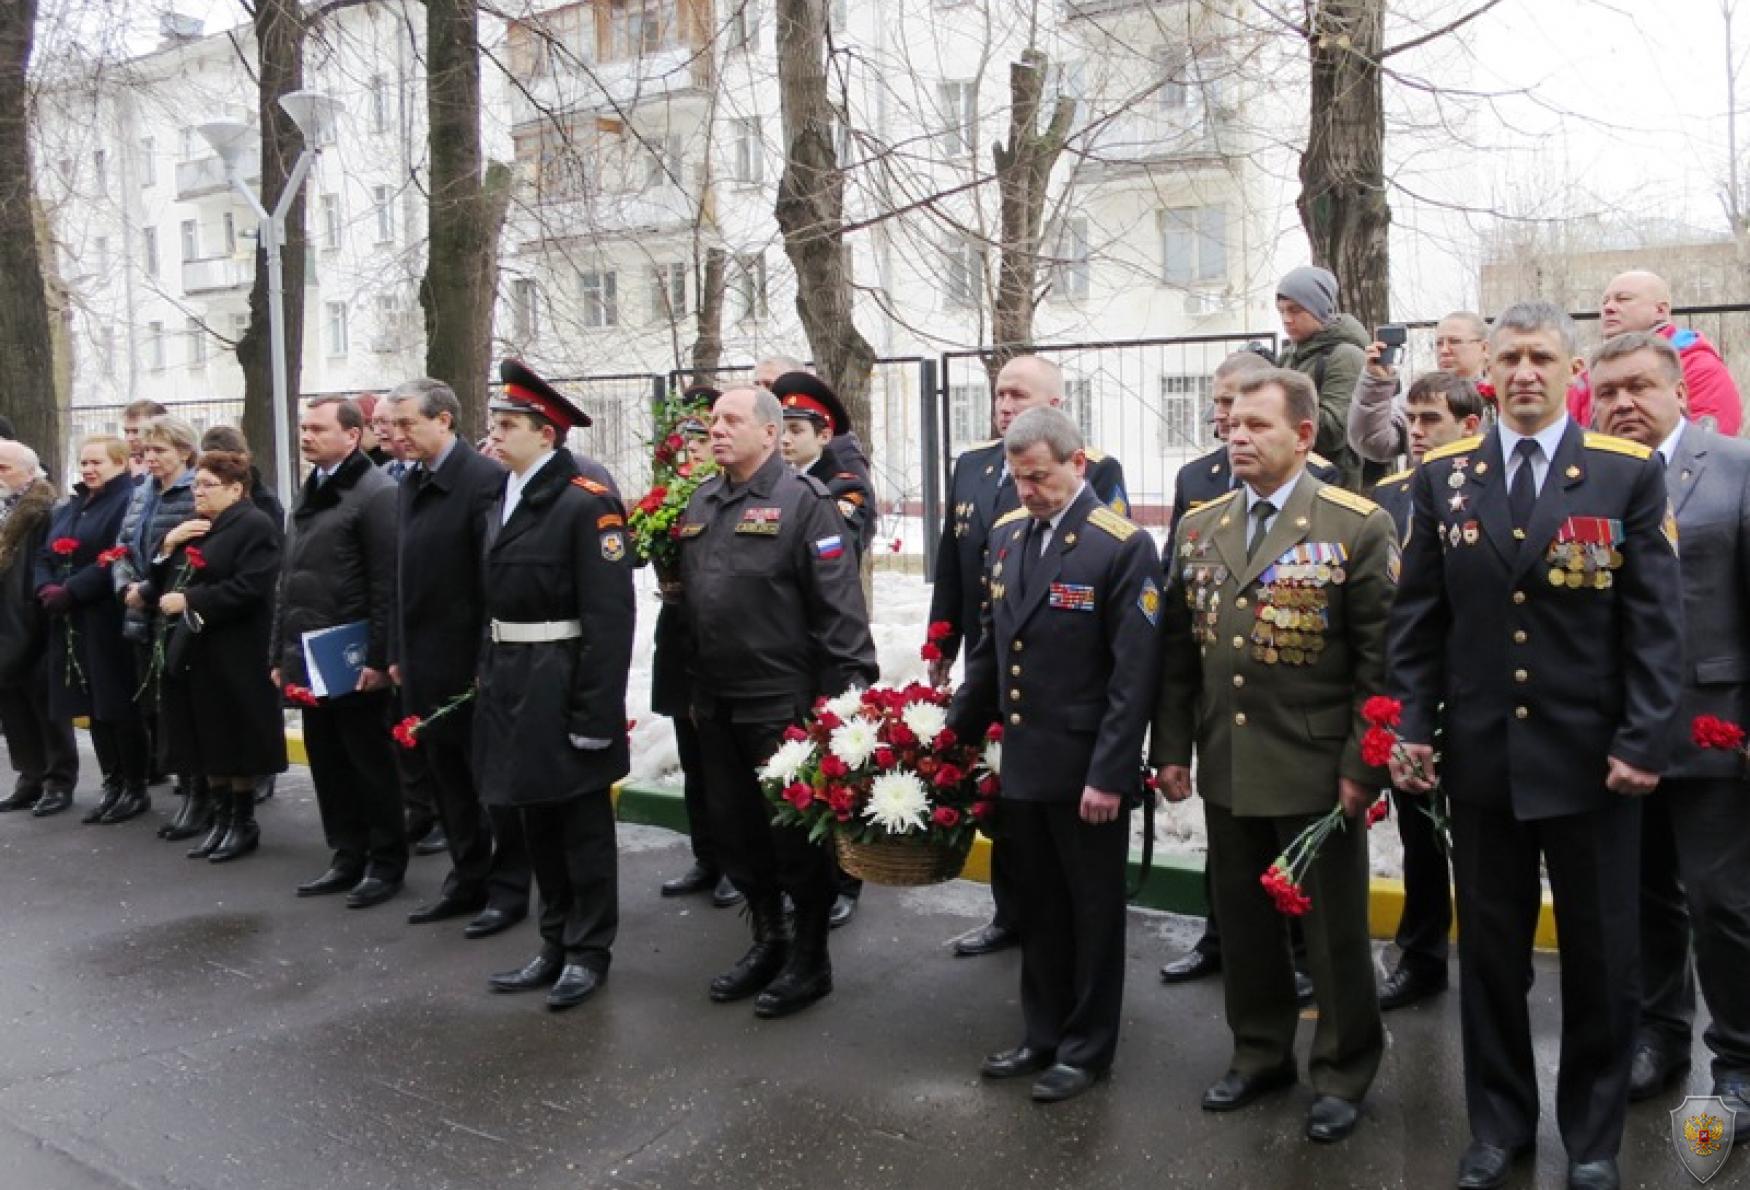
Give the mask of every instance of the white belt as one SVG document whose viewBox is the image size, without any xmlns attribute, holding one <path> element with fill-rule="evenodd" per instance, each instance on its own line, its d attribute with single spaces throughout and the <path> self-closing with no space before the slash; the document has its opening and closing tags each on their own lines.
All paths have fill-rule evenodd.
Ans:
<svg viewBox="0 0 1750 1190">
<path fill-rule="evenodd" d="M 507 622 L 492 620 L 490 624 L 490 639 L 495 643 L 534 644 L 556 642 L 582 637 L 582 625 L 578 620 L 535 622 Z"/>
</svg>

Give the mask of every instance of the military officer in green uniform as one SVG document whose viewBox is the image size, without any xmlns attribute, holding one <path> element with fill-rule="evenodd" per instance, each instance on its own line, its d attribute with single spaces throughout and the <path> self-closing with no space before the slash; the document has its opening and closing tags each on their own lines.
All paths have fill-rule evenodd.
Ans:
<svg viewBox="0 0 1750 1190">
<path fill-rule="evenodd" d="M 1383 685 L 1386 624 L 1397 574 L 1398 548 L 1389 517 L 1369 500 L 1308 475 L 1305 465 L 1318 425 L 1317 396 L 1305 376 L 1275 369 L 1246 379 L 1235 402 L 1228 449 L 1242 487 L 1182 519 L 1164 604 L 1165 662 L 1150 751 L 1169 800 L 1190 797 L 1194 751 L 1207 814 L 1212 891 L 1223 926 L 1226 1008 L 1235 1046 L 1231 1067 L 1202 1097 L 1205 1110 L 1230 1111 L 1297 1080 L 1294 1045 L 1298 1014 L 1287 929 L 1259 879 L 1301 830 L 1340 804 L 1350 821 L 1329 836 L 1300 883 L 1312 902 L 1303 924 L 1320 1013 L 1309 1063 L 1315 1097 L 1305 1131 L 1315 1141 L 1338 1141 L 1351 1133 L 1384 1048 L 1367 922 L 1368 866 L 1362 812 L 1385 783 L 1385 772 L 1362 762 L 1360 705 Z"/>
</svg>

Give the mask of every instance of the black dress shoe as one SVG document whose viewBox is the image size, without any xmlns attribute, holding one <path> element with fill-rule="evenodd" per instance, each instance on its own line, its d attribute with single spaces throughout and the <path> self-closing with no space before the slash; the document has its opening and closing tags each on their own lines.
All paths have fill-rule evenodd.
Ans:
<svg viewBox="0 0 1750 1190">
<path fill-rule="evenodd" d="M 982 1064 L 981 1071 L 984 1077 L 992 1079 L 1006 1079 L 1040 1072 L 1052 1066 L 1055 1057 L 1051 1051 L 1023 1045 L 1013 1049 L 989 1055 Z"/>
<path fill-rule="evenodd" d="M 829 912 L 828 923 L 830 929 L 838 929 L 851 921 L 854 916 L 858 906 L 858 899 L 844 894 L 838 894 Z"/>
<path fill-rule="evenodd" d="M 1307 1007 L 1313 1004 L 1316 998 L 1314 984 L 1312 978 L 1304 972 L 1296 970 L 1294 974 L 1294 982 L 1296 1002 L 1298 1007 Z"/>
<path fill-rule="evenodd" d="M 581 964 L 566 964 L 557 980 L 549 990 L 546 1001 L 549 1011 L 560 1011 L 578 1005 L 595 993 L 606 982 L 607 974 Z"/>
<path fill-rule="evenodd" d="M 274 796 L 276 789 L 277 778 L 274 773 L 257 778 L 254 784 L 252 794 L 254 802 L 258 805 L 265 802 Z"/>
<path fill-rule="evenodd" d="M 1018 945 L 1020 941 L 1018 931 L 991 923 L 956 940 L 953 946 L 954 955 L 962 957 L 974 957 L 1001 951 Z"/>
<path fill-rule="evenodd" d="M 438 900 L 419 907 L 409 913 L 407 919 L 410 925 L 426 924 L 478 913 L 485 905 L 484 898 L 457 899 L 441 896 Z"/>
<path fill-rule="evenodd" d="M 1491 1190 L 1504 1184 L 1509 1177 L 1513 1163 L 1533 1151 L 1531 1144 L 1511 1149 L 1473 1140 L 1461 1156 L 1456 1183 L 1459 1190 Z"/>
<path fill-rule="evenodd" d="M 122 797 L 122 786 L 118 783 L 105 782 L 103 794 L 98 804 L 84 814 L 81 818 L 82 824 L 98 824 Z"/>
<path fill-rule="evenodd" d="M 51 789 L 44 792 L 31 811 L 32 818 L 44 818 L 61 813 L 72 807 L 74 795 L 70 789 Z"/>
<path fill-rule="evenodd" d="M 122 795 L 99 820 L 99 824 L 108 825 L 121 824 L 149 811 L 152 803 L 145 785 L 125 789 Z"/>
<path fill-rule="evenodd" d="M 1306 1118 L 1305 1134 L 1309 1140 L 1322 1143 L 1333 1143 L 1347 1138 L 1353 1131 L 1359 1117 L 1359 1104 L 1335 1096 L 1320 1094 L 1313 1103 Z"/>
<path fill-rule="evenodd" d="M 1643 1040 L 1636 1045 L 1631 1064 L 1629 1098 L 1631 1102 L 1640 1102 L 1658 1095 L 1676 1079 L 1690 1071 L 1690 1060 L 1688 1054 L 1675 1054 L 1662 1042 L 1654 1040 Z"/>
<path fill-rule="evenodd" d="M 1621 1181 L 1616 1158 L 1604 1158 L 1585 1162 L 1569 1162 L 1567 1184 L 1570 1190 L 1619 1190 Z"/>
<path fill-rule="evenodd" d="M 713 888 L 718 880 L 718 873 L 696 862 L 686 872 L 679 876 L 666 881 L 660 887 L 660 894 L 664 897 L 674 897 L 694 894 Z"/>
<path fill-rule="evenodd" d="M 755 998 L 754 1014 L 765 1019 L 775 1019 L 792 1015 L 830 994 L 833 986 L 831 965 L 824 955 L 805 956 L 794 945 L 783 969 Z"/>
<path fill-rule="evenodd" d="M 41 788 L 28 789 L 20 787 L 4 799 L 0 799 L 0 813 L 28 810 L 34 807 L 44 794 Z"/>
<path fill-rule="evenodd" d="M 1444 972 L 1435 977 L 1401 965 L 1381 983 L 1379 991 L 1379 1003 L 1382 1011 L 1388 1011 L 1407 1006 L 1432 997 L 1446 990 L 1449 980 Z"/>
<path fill-rule="evenodd" d="M 712 894 L 712 903 L 715 908 L 728 908 L 741 904 L 745 899 L 744 895 L 734 884 L 726 874 L 718 878 Z"/>
<path fill-rule="evenodd" d="M 331 867 L 320 876 L 297 886 L 296 893 L 297 897 L 309 897 L 335 894 L 349 891 L 358 884 L 362 876 L 361 870 L 336 865 Z"/>
<path fill-rule="evenodd" d="M 1036 1102 L 1048 1103 L 1065 1101 L 1080 1095 L 1090 1089 L 1105 1076 L 1105 1071 L 1059 1063 L 1046 1070 L 1032 1086 L 1031 1097 Z"/>
<path fill-rule="evenodd" d="M 489 984 L 494 992 L 509 993 L 536 990 L 551 985 L 558 979 L 564 967 L 562 957 L 544 952 L 519 969 L 496 973 L 489 977 Z"/>
<path fill-rule="evenodd" d="M 348 893 L 345 899 L 346 907 L 350 909 L 361 909 L 375 906 L 389 900 L 401 890 L 403 883 L 399 880 L 389 880 L 373 875 L 366 875 Z"/>
<path fill-rule="evenodd" d="M 1231 1069 L 1219 1080 L 1205 1091 L 1201 1101 L 1202 1110 L 1217 1112 L 1237 1110 L 1272 1092 L 1294 1085 L 1297 1080 L 1296 1068 L 1291 1063 L 1257 1074 L 1245 1075 Z"/>
<path fill-rule="evenodd" d="M 481 939 L 500 933 L 514 926 L 524 919 L 527 910 L 513 911 L 495 907 L 487 907 L 463 928 L 463 936 L 468 939 Z"/>
<path fill-rule="evenodd" d="M 1208 954 L 1195 948 L 1178 958 L 1164 965 L 1160 970 L 1160 976 L 1163 982 L 1169 984 L 1194 981 L 1220 972 L 1222 966 L 1219 954 Z"/>
<path fill-rule="evenodd" d="M 448 852 L 449 846 L 446 833 L 441 825 L 434 825 L 419 838 L 412 846 L 412 853 L 417 856 L 429 856 Z"/>
</svg>

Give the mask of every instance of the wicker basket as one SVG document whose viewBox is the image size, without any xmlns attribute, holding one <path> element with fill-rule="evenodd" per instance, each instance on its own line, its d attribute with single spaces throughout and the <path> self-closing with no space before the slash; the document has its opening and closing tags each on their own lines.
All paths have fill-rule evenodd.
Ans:
<svg viewBox="0 0 1750 1190">
<path fill-rule="evenodd" d="M 950 847 L 921 840 L 889 839 L 873 842 L 857 842 L 835 831 L 833 839 L 840 866 L 848 874 L 871 883 L 891 886 L 914 887 L 940 883 L 957 878 L 962 871 L 971 847 L 972 835 L 968 832 L 962 845 Z"/>
</svg>

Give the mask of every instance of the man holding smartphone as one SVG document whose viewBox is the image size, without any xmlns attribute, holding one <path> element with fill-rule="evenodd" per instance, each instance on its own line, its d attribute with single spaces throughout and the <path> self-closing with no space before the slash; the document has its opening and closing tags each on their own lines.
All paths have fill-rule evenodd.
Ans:
<svg viewBox="0 0 1750 1190">
<path fill-rule="evenodd" d="M 1400 323 L 1377 327 L 1375 341 L 1366 351 L 1366 363 L 1349 406 L 1347 429 L 1348 445 L 1366 462 L 1390 464 L 1412 453 L 1407 416 L 1395 399 L 1400 389 L 1398 364 L 1408 331 Z M 1486 378 L 1487 350 L 1487 325 L 1480 315 L 1467 311 L 1455 311 L 1443 317 L 1436 326 L 1436 361 L 1438 369 L 1471 383 L 1492 410 L 1495 395 Z"/>
</svg>

